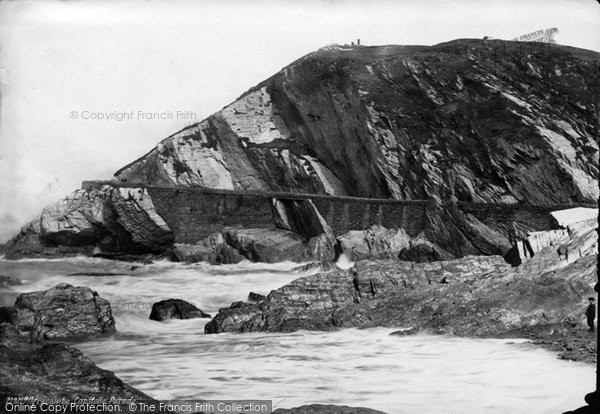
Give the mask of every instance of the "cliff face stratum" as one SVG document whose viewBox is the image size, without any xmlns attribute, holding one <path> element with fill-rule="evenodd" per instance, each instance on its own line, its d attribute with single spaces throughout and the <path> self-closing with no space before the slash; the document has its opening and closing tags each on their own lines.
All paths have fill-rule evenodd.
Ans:
<svg viewBox="0 0 600 414">
<path fill-rule="evenodd" d="M 115 180 L 152 184 L 174 184 L 245 190 L 267 190 L 404 199 L 427 199 L 434 195 L 446 200 L 454 196 L 460 201 L 545 204 L 596 202 L 598 195 L 598 150 L 600 78 L 598 53 L 557 45 L 475 40 L 459 40 L 433 46 L 326 47 L 299 59 L 210 117 L 163 140 L 146 155 L 116 172 Z"/>
<path fill-rule="evenodd" d="M 457 201 L 510 204 L 520 203 L 542 205 L 596 203 L 598 196 L 598 156 L 600 76 L 600 53 L 558 45 L 476 40 L 458 40 L 433 46 L 326 47 L 297 60 L 213 115 L 166 138 L 144 156 L 116 172 L 113 186 L 86 188 L 47 208 L 7 245 L 8 257 L 98 251 L 160 254 L 171 247 L 181 234 L 179 223 L 169 223 L 157 211 L 157 201 L 144 186 L 173 185 L 248 191 L 324 194 L 405 200 Z M 506 229 L 515 223 L 482 223 L 454 208 L 433 209 L 427 220 L 435 230 L 426 239 L 458 257 L 468 254 L 504 254 L 511 238 Z M 234 227 L 248 227 L 241 220 L 243 201 L 237 209 L 218 204 L 219 219 Z M 303 245 L 298 257 L 323 255 L 316 240 L 313 246 Z M 174 209 L 188 208 L 187 215 L 207 214 L 189 199 Z M 369 228 L 382 215 L 375 212 L 350 231 Z M 302 239 L 286 233 L 273 239 L 309 243 L 301 232 Z M 548 229 L 517 222 L 520 232 Z M 193 234 L 184 243 L 195 243 L 206 237 Z M 326 235 L 327 256 L 331 256 L 332 235 Z M 286 227 L 275 221 L 276 228 L 291 231 Z"/>
</svg>

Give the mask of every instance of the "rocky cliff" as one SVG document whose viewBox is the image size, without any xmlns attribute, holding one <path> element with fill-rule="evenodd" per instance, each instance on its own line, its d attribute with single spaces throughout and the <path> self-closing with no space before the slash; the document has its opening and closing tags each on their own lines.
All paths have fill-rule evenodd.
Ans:
<svg viewBox="0 0 600 414">
<path fill-rule="evenodd" d="M 344 270 L 340 269 L 299 278 L 273 292 L 257 303 L 236 304 L 230 308 L 222 309 L 205 327 L 206 333 L 264 331 L 331 330 L 346 327 L 363 327 L 381 326 L 423 329 L 438 333 L 466 335 L 484 335 L 497 334 L 533 326 L 566 323 L 577 323 L 582 320 L 586 298 L 594 294 L 597 270 L 597 221 L 580 227 L 566 242 L 573 253 L 568 259 L 558 255 L 558 245 L 548 246 L 542 249 L 530 260 L 517 267 L 512 267 L 499 256 L 471 256 L 455 260 L 426 263 L 412 263 L 395 260 L 359 261 L 354 267 Z"/>
<path fill-rule="evenodd" d="M 413 261 L 445 259 L 475 254 L 504 255 L 519 234 L 557 228 L 556 221 L 543 219 L 544 213 L 518 214 L 519 205 L 596 204 L 598 196 L 598 155 L 600 78 L 598 53 L 557 45 L 475 40 L 458 40 L 434 46 L 326 47 L 299 59 L 210 117 L 163 140 L 147 154 L 116 172 L 112 185 L 85 188 L 43 210 L 41 215 L 23 228 L 5 249 L 7 257 L 108 252 L 163 254 L 175 245 L 175 257 L 223 263 L 248 259 L 274 261 L 290 255 L 294 260 L 329 259 L 335 255 L 335 236 L 376 225 L 405 230 L 403 259 Z M 428 200 L 421 205 L 370 204 L 362 200 L 294 200 L 244 196 L 251 190 L 268 194 L 273 191 L 404 200 Z M 233 190 L 229 195 L 193 193 L 194 188 Z M 467 206 L 473 201 L 496 208 Z M 282 248 L 275 255 L 265 252 L 278 246 Z M 266 247 L 256 241 L 263 238 L 271 241 Z M 306 219 L 316 212 L 321 219 Z"/>
<path fill-rule="evenodd" d="M 458 40 L 433 46 L 326 47 L 299 59 L 210 117 L 163 140 L 151 152 L 115 173 L 115 180 L 153 184 L 175 184 L 246 190 L 269 190 L 404 199 L 455 198 L 462 201 L 545 204 L 549 203 L 596 202 L 598 195 L 599 77 L 599 53 L 555 45 L 541 45 L 493 40 Z"/>
</svg>

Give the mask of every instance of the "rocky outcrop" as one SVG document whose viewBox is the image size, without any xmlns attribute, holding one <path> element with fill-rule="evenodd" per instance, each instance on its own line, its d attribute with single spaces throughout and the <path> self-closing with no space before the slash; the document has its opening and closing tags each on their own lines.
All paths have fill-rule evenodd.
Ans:
<svg viewBox="0 0 600 414">
<path fill-rule="evenodd" d="M 272 208 L 274 220 L 277 227 L 281 229 L 292 231 L 303 236 L 309 240 L 309 248 L 310 254 L 315 260 L 322 261 L 326 261 L 335 259 L 336 253 L 335 247 L 337 243 L 333 232 L 330 227 L 310 199 L 301 200 L 279 199 L 272 198 Z"/>
<path fill-rule="evenodd" d="M 449 259 L 451 255 L 432 243 L 425 241 L 421 242 L 417 241 L 410 244 L 410 246 L 403 248 L 398 255 L 398 259 L 402 261 L 419 263 L 440 261 Z"/>
<path fill-rule="evenodd" d="M 235 229 L 232 228 L 224 230 L 223 234 L 228 244 L 234 248 L 251 261 L 271 263 L 286 261 L 287 260 L 297 262 L 309 261 L 311 256 L 306 239 L 296 233 L 287 230 L 273 229 Z"/>
<path fill-rule="evenodd" d="M 404 199 L 455 198 L 460 201 L 547 204 L 595 202 L 598 197 L 597 97 L 600 93 L 600 79 L 597 72 L 598 53 L 556 45 L 535 45 L 497 40 L 462 39 L 433 46 L 327 47 L 301 58 L 247 92 L 214 115 L 163 140 L 154 150 L 115 173 L 115 180 L 157 184 L 196 185 L 213 188 L 284 191 Z"/>
<path fill-rule="evenodd" d="M 107 185 L 99 189 L 85 190 L 77 190 L 70 196 L 45 208 L 40 216 L 24 227 L 18 235 L 7 244 L 7 258 L 85 253 L 90 254 L 103 252 L 136 253 L 159 253 L 172 244 L 173 234 L 166 222 L 156 213 L 152 200 L 145 188 L 117 188 Z"/>
<path fill-rule="evenodd" d="M 204 261 L 213 264 L 231 264 L 238 263 L 246 258 L 237 250 L 225 242 L 224 236 L 220 233 L 216 233 L 194 244 L 186 244 L 176 243 L 171 250 L 172 258 L 177 261 L 191 263 Z"/>
<path fill-rule="evenodd" d="M 395 261 L 364 261 L 356 263 L 354 268 L 300 278 L 270 293 L 266 299 L 258 303 L 232 309 L 222 309 L 205 328 L 206 333 L 261 331 L 330 330 L 346 327 L 370 327 L 374 326 L 413 327 L 440 333 L 467 335 L 493 334 L 528 326 L 581 319 L 582 301 L 593 292 L 596 273 L 596 256 L 587 256 L 561 267 L 550 270 L 513 268 L 498 256 L 482 257 L 468 257 L 451 261 L 418 264 Z"/>
<path fill-rule="evenodd" d="M 75 287 L 65 283 L 62 283 L 45 291 L 32 292 L 19 295 L 13 307 L 3 308 L 2 313 L 2 322 L 11 322 L 20 334 L 29 336 L 30 340 L 43 340 L 72 339 L 111 333 L 115 331 L 115 324 L 109 303 L 94 291 L 86 287 Z"/>
<path fill-rule="evenodd" d="M 351 231 L 339 237 L 340 246 L 342 251 L 351 261 L 398 258 L 400 251 L 410 246 L 411 239 L 406 233 L 405 229 L 387 229 L 378 225 L 373 225 L 370 230 L 356 231 Z"/>
<path fill-rule="evenodd" d="M 465 213 L 454 203 L 441 203 L 433 197 L 426 208 L 424 231 L 422 235 L 425 239 L 437 245 L 445 254 L 440 253 L 441 258 L 452 257 L 461 257 L 469 255 L 503 255 L 512 247 L 507 235 L 483 223 L 471 214 Z"/>
<path fill-rule="evenodd" d="M 519 237 L 531 231 L 557 229 L 549 222 L 535 223 L 536 212 L 495 217 L 473 214 L 481 205 L 465 209 L 465 203 L 500 203 L 499 209 L 508 206 L 598 203 L 598 99 L 600 83 L 597 68 L 599 53 L 556 45 L 463 39 L 433 46 L 328 47 L 301 58 L 247 92 L 219 112 L 164 139 L 147 154 L 116 172 L 112 186 L 86 188 L 47 208 L 7 245 L 6 257 L 101 253 L 160 254 L 170 249 L 178 236 L 175 256 L 185 260 L 195 257 L 217 262 L 228 252 L 212 251 L 215 246 L 191 246 L 228 226 L 251 229 L 276 227 L 305 238 L 311 259 L 325 261 L 336 257 L 336 242 L 324 219 L 344 228 L 335 235 L 384 223 L 388 228 L 403 227 L 414 238 L 421 230 L 424 241 L 403 247 L 403 257 L 426 261 L 471 255 L 504 255 L 512 247 L 514 229 Z M 362 214 L 352 214 L 350 203 L 323 203 L 317 212 L 315 200 L 270 199 L 273 192 L 315 194 L 405 200 L 431 200 L 423 215 L 420 206 L 392 209 L 404 226 L 394 224 L 384 204 L 360 209 Z M 181 188 L 164 189 L 169 186 L 269 193 L 273 218 L 266 217 L 260 200 L 223 196 L 211 204 L 187 193 L 179 199 Z"/>
<path fill-rule="evenodd" d="M 353 231 L 339 237 L 341 250 L 352 260 L 368 260 L 392 258 L 401 258 L 406 261 L 425 262 L 444 260 L 471 255 L 505 255 L 512 247 L 507 235 L 483 223 L 471 214 L 463 212 L 454 202 L 442 203 L 432 198 L 425 209 L 423 231 L 415 237 L 410 237 L 404 229 L 388 229 L 374 224 L 369 230 Z"/>
<path fill-rule="evenodd" d="M 18 278 L 11 276 L 0 275 L 0 286 L 7 287 L 22 285 L 22 281 Z"/>
<path fill-rule="evenodd" d="M 253 292 L 249 292 L 248 297 L 248 301 L 251 302 L 258 302 L 265 299 L 265 297 L 264 295 Z"/>
<path fill-rule="evenodd" d="M 121 410 L 126 411 L 127 404 L 132 401 L 155 401 L 147 395 L 124 383 L 111 372 L 100 368 L 78 350 L 72 347 L 61 344 L 30 344 L 18 333 L 12 325 L 0 324 L 0 400 L 4 403 L 9 398 L 35 398 L 39 401 L 58 400 L 66 399 L 70 401 L 92 399 L 114 404 L 122 403 Z"/>
<path fill-rule="evenodd" d="M 172 319 L 183 319 L 206 318 L 212 317 L 190 303 L 180 299 L 168 299 L 153 304 L 149 319 L 157 321 L 162 321 Z"/>
</svg>

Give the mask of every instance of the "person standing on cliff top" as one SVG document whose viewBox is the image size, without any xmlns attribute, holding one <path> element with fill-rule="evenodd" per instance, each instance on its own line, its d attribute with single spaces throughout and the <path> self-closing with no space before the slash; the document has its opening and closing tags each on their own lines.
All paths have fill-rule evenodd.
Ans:
<svg viewBox="0 0 600 414">
<path fill-rule="evenodd" d="M 587 299 L 589 300 L 589 304 L 586 310 L 587 324 L 588 322 L 589 330 L 590 332 L 594 332 L 594 323 L 596 316 L 596 311 L 595 300 L 592 296 Z"/>
</svg>

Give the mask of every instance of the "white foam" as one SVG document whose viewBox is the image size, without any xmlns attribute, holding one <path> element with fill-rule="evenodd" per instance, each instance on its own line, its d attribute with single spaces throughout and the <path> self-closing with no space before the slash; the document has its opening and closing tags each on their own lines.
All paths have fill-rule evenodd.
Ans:
<svg viewBox="0 0 600 414">
<path fill-rule="evenodd" d="M 348 269 L 354 266 L 355 262 L 351 261 L 345 253 L 341 253 L 336 262 L 336 266 L 342 269 Z"/>
</svg>

